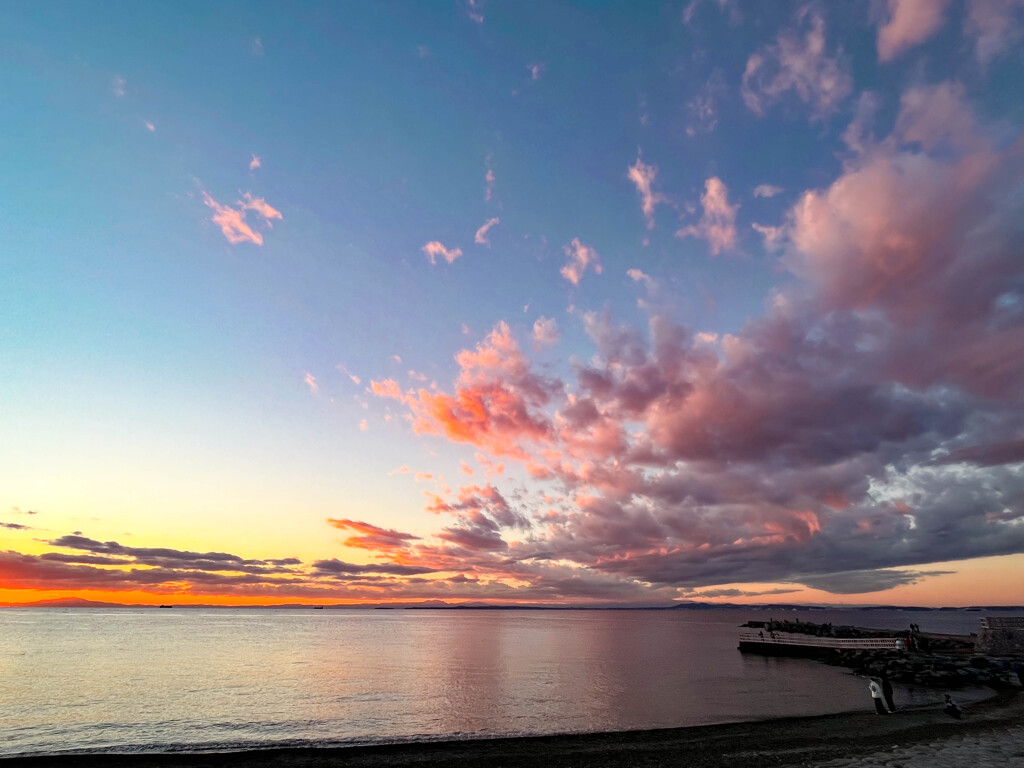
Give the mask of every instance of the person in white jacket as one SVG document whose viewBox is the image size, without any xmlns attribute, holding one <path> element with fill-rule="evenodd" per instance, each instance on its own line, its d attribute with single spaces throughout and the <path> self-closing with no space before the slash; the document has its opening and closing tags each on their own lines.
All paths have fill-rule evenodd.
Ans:
<svg viewBox="0 0 1024 768">
<path fill-rule="evenodd" d="M 887 711 L 883 702 L 883 691 L 881 686 L 876 678 L 870 678 L 869 684 L 869 688 L 875 707 L 877 714 L 887 714 Z"/>
</svg>

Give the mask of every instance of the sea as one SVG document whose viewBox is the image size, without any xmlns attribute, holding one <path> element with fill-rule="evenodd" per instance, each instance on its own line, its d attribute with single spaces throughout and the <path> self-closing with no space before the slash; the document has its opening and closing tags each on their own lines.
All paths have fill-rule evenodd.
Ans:
<svg viewBox="0 0 1024 768">
<path fill-rule="evenodd" d="M 866 709 L 872 706 L 863 680 L 845 670 L 807 660 L 748 656 L 737 651 L 738 625 L 771 617 L 905 630 L 914 621 L 922 630 L 964 634 L 978 630 L 981 613 L 960 611 L 557 610 L 0 608 L 0 757 L 41 754 L 223 751 L 280 747 L 321 747 L 454 739 L 665 728 Z M 924 706 L 942 697 L 934 691 L 899 689 L 896 703 Z"/>
</svg>

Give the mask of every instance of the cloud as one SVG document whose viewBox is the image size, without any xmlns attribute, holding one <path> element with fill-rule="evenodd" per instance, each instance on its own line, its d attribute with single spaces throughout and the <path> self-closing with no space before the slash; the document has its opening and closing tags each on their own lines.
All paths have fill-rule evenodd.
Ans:
<svg viewBox="0 0 1024 768">
<path fill-rule="evenodd" d="M 954 449 L 947 455 L 939 459 L 936 463 L 943 464 L 968 463 L 986 467 L 1020 463 L 1024 461 L 1024 438 L 996 443 L 964 446 Z"/>
<path fill-rule="evenodd" d="M 151 132 L 155 132 L 156 131 L 156 127 L 155 126 L 152 122 L 146 121 L 145 124 L 146 129 Z"/>
<path fill-rule="evenodd" d="M 356 564 L 340 561 L 336 559 L 314 561 L 313 566 L 318 575 L 349 576 L 360 574 L 384 574 L 405 576 L 426 574 L 434 572 L 430 568 L 397 564 Z"/>
<path fill-rule="evenodd" d="M 967 0 L 967 10 L 964 26 L 965 34 L 973 39 L 976 59 L 984 66 L 1006 50 L 1020 41 L 1024 30 L 1024 2 L 1020 0 Z"/>
<path fill-rule="evenodd" d="M 126 93 L 126 80 L 122 77 L 116 74 L 112 80 L 112 91 L 116 98 L 123 98 Z"/>
<path fill-rule="evenodd" d="M 560 275 L 574 285 L 579 284 L 588 268 L 592 268 L 596 274 L 601 274 L 603 269 L 599 255 L 594 248 L 583 244 L 578 238 L 575 238 L 562 248 L 569 260 L 560 270 Z"/>
<path fill-rule="evenodd" d="M 533 81 L 538 81 L 542 77 L 544 69 L 544 65 L 539 63 L 536 63 L 527 65 L 527 68 Z"/>
<path fill-rule="evenodd" d="M 482 25 L 485 19 L 483 11 L 484 10 L 485 0 L 466 0 L 466 8 L 468 17 L 473 21 Z"/>
<path fill-rule="evenodd" d="M 887 590 L 899 586 L 914 584 L 926 578 L 954 573 L 949 571 L 861 570 L 801 577 L 800 582 L 813 589 L 818 589 L 837 594 L 857 594 L 870 593 Z"/>
<path fill-rule="evenodd" d="M 485 161 L 485 191 L 484 198 L 486 202 L 490 202 L 494 196 L 496 177 L 493 169 L 491 166 L 491 158 L 489 155 Z"/>
<path fill-rule="evenodd" d="M 315 377 L 310 372 L 306 372 L 303 379 L 305 383 L 309 388 L 312 393 L 315 394 L 319 392 L 319 386 Z"/>
<path fill-rule="evenodd" d="M 368 429 L 368 423 L 366 419 L 362 419 L 359 424 L 359 427 L 360 431 L 367 431 Z"/>
<path fill-rule="evenodd" d="M 252 154 L 252 156 L 248 166 L 250 171 L 260 168 L 262 164 L 259 156 Z"/>
<path fill-rule="evenodd" d="M 806 29 L 802 37 L 795 29 L 779 31 L 776 43 L 766 46 L 749 57 L 742 79 L 741 93 L 748 108 L 759 116 L 764 115 L 767 109 L 792 90 L 803 103 L 810 105 L 813 120 L 823 120 L 835 111 L 852 90 L 853 82 L 848 65 L 840 48 L 834 57 L 826 56 L 825 23 L 821 14 L 807 6 L 798 14 L 797 22 Z"/>
<path fill-rule="evenodd" d="M 879 27 L 877 46 L 879 61 L 886 62 L 892 60 L 905 51 L 926 41 L 943 26 L 949 0 L 888 0 L 884 17 Z"/>
<path fill-rule="evenodd" d="M 653 229 L 655 223 L 654 216 L 654 209 L 656 204 L 666 202 L 665 198 L 660 194 L 652 191 L 652 186 L 657 174 L 657 166 L 643 164 L 639 153 L 635 164 L 628 167 L 628 177 L 634 184 L 641 199 L 641 207 L 648 229 Z"/>
<path fill-rule="evenodd" d="M 769 184 L 760 184 L 753 191 L 754 197 L 772 198 L 784 191 L 783 188 Z"/>
<path fill-rule="evenodd" d="M 718 124 L 718 100 L 728 91 L 721 70 L 715 69 L 708 80 L 686 104 L 686 110 L 689 118 L 685 129 L 686 134 L 691 138 L 701 133 L 711 133 Z"/>
<path fill-rule="evenodd" d="M 712 255 L 717 255 L 724 250 L 731 250 L 735 247 L 737 234 L 735 223 L 738 205 L 730 205 L 728 201 L 728 191 L 726 186 L 717 176 L 706 179 L 704 194 L 700 198 L 703 214 L 698 224 L 685 227 L 676 232 L 676 236 L 682 238 L 691 236 L 706 240 Z"/>
<path fill-rule="evenodd" d="M 437 257 L 440 256 L 450 264 L 462 255 L 461 248 L 448 249 L 440 241 L 430 241 L 420 249 L 426 254 L 431 264 L 434 265 L 437 263 Z"/>
<path fill-rule="evenodd" d="M 253 210 L 266 226 L 272 228 L 272 221 L 284 219 L 282 214 L 263 199 L 254 197 L 248 192 L 244 194 L 242 199 L 236 202 L 236 207 L 219 204 L 205 189 L 200 188 L 204 204 L 215 212 L 211 220 L 218 226 L 229 243 L 234 244 L 249 242 L 258 245 L 263 245 L 263 235 L 250 227 L 246 220 L 246 213 Z"/>
<path fill-rule="evenodd" d="M 251 50 L 254 56 L 258 58 L 263 57 L 264 53 L 264 45 L 261 37 L 257 37 L 252 40 Z"/>
<path fill-rule="evenodd" d="M 653 291 L 657 286 L 657 281 L 649 275 L 645 273 L 641 270 L 636 268 L 627 269 L 627 276 L 631 278 L 634 282 L 639 282 L 644 284 L 648 291 Z"/>
<path fill-rule="evenodd" d="M 489 246 L 490 242 L 488 235 L 488 231 L 494 226 L 500 222 L 499 218 L 495 217 L 487 220 L 476 232 L 474 238 L 474 243 Z"/>
<path fill-rule="evenodd" d="M 551 346 L 557 343 L 559 339 L 559 333 L 557 321 L 552 318 L 547 318 L 542 316 L 536 320 L 533 326 L 533 339 L 535 344 L 539 346 Z"/>
<path fill-rule="evenodd" d="M 778 226 L 771 226 L 752 223 L 751 227 L 760 234 L 761 234 L 764 240 L 764 245 L 767 250 L 773 251 L 779 248 L 785 236 L 785 228 Z"/>
<path fill-rule="evenodd" d="M 345 546 L 355 548 L 384 552 L 404 551 L 410 543 L 420 538 L 412 534 L 402 532 L 392 529 L 385 529 L 365 522 L 348 519 L 340 519 L 328 518 L 327 523 L 340 530 L 348 530 L 355 533 L 344 541 Z"/>
<path fill-rule="evenodd" d="M 0 527 L 5 528 L 12 530 L 34 530 L 32 527 L 16 523 L 0 522 Z"/>
<path fill-rule="evenodd" d="M 1015 465 L 1024 459 L 1024 265 L 1019 258 L 1024 214 L 1024 138 L 995 145 L 978 125 L 955 82 L 906 91 L 892 133 L 879 140 L 862 131 L 858 147 L 829 185 L 800 194 L 779 226 L 759 228 L 783 251 L 782 263 L 795 282 L 771 295 L 764 314 L 730 335 L 693 333 L 651 306 L 646 328 L 617 324 L 609 312 L 581 315 L 594 352 L 578 355 L 563 376 L 548 376 L 518 346 L 504 323 L 477 347 L 458 354 L 459 373 L 452 388 L 402 395 L 416 432 L 474 446 L 479 456 L 514 462 L 537 486 L 532 491 L 512 482 L 500 498 L 528 527 L 504 527 L 493 515 L 495 501 L 468 490 L 431 498 L 428 510 L 463 517 L 412 548 L 412 555 L 436 566 L 457 551 L 481 577 L 543 589 L 679 595 L 722 584 L 793 583 L 849 595 L 884 590 L 941 574 L 921 567 L 933 563 L 1024 552 L 1024 478 Z M 735 206 L 711 183 L 698 236 L 734 227 Z"/>
</svg>

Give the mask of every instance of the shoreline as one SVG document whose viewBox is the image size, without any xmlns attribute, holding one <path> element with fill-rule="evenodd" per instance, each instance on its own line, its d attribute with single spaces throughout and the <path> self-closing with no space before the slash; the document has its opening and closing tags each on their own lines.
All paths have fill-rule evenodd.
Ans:
<svg viewBox="0 0 1024 768">
<path fill-rule="evenodd" d="M 684 756 L 688 768 L 723 768 L 730 765 L 779 766 L 858 758 L 883 750 L 968 736 L 979 736 L 1019 726 L 1024 720 L 1024 694 L 1010 690 L 965 706 L 965 719 L 956 722 L 937 708 L 901 710 L 891 717 L 882 717 L 869 710 L 836 714 L 765 719 L 745 722 L 636 731 L 417 742 L 368 746 L 271 748 L 236 752 L 191 752 L 126 754 L 93 753 L 0 758 L 0 768 L 36 768 L 63 763 L 78 768 L 247 768 L 325 768 L 332 766 L 363 768 L 386 766 L 458 766 L 486 768 L 501 766 L 531 766 L 551 768 L 585 765 L 599 767 L 676 765 Z"/>
</svg>

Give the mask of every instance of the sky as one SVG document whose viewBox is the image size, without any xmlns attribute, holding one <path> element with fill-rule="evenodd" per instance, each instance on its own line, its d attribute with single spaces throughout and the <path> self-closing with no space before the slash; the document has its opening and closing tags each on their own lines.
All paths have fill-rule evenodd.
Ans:
<svg viewBox="0 0 1024 768">
<path fill-rule="evenodd" d="M 478 0 L 360 3 L 0 3 L 0 601 L 16 603 L 69 596 L 129 603 L 331 603 L 435 600 L 580 604 L 666 604 L 679 601 L 926 605 L 1024 605 L 1024 1 L 883 0 L 845 3 L 718 0 L 635 3 Z"/>
</svg>

